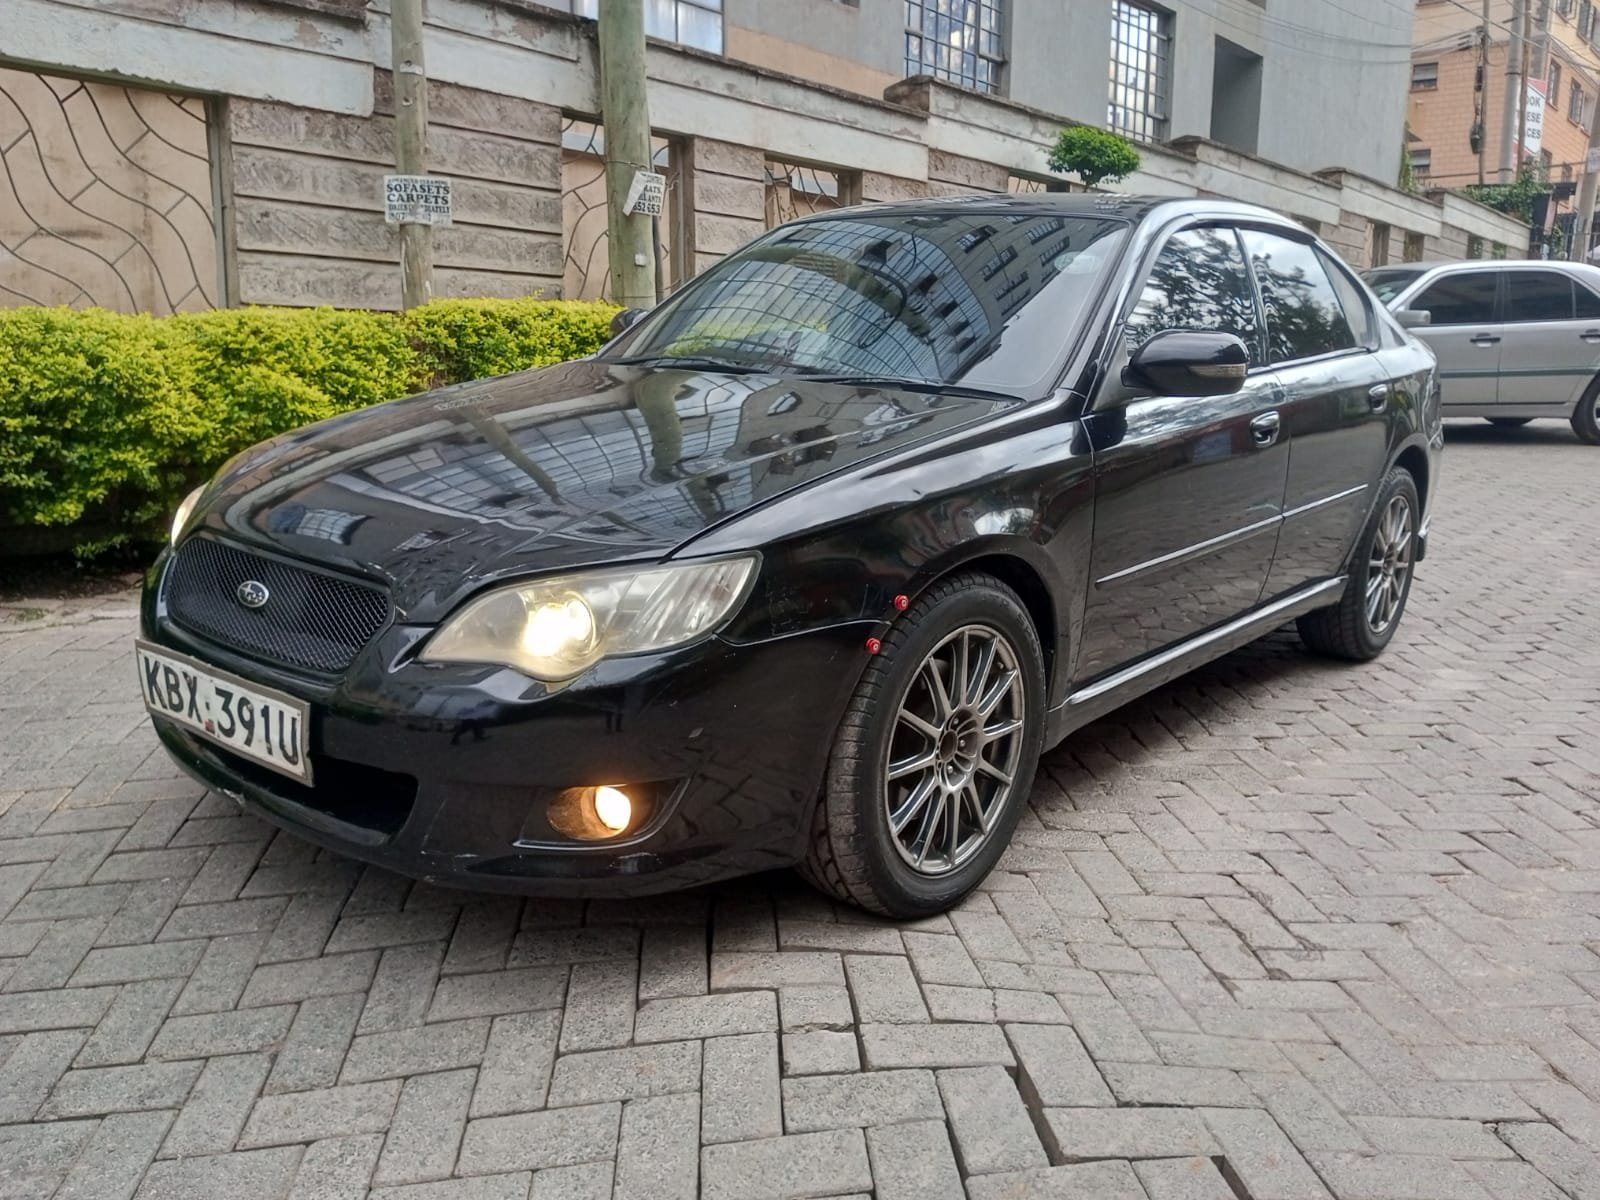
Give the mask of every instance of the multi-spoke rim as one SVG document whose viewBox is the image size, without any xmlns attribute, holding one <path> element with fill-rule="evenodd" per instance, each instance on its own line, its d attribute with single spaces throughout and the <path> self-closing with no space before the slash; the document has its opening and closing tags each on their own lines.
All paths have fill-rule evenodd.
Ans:
<svg viewBox="0 0 1600 1200">
<path fill-rule="evenodd" d="M 1009 800 L 1023 752 L 1027 702 L 1016 650 L 1004 635 L 988 625 L 972 624 L 953 631 L 925 657 L 900 703 L 885 757 L 885 802 L 891 836 L 898 854 L 914 871 L 926 876 L 946 875 L 970 861 L 987 840 Z"/>
<path fill-rule="evenodd" d="M 1412 565 L 1412 507 L 1405 495 L 1395 495 L 1388 503 L 1379 521 L 1369 557 L 1365 598 L 1366 620 L 1373 633 L 1380 634 L 1386 631 L 1398 617 Z"/>
</svg>

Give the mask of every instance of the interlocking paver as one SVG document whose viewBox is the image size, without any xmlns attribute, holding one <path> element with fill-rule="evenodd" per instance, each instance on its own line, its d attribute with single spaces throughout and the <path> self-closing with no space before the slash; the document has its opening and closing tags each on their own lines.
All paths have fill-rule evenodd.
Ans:
<svg viewBox="0 0 1600 1200">
<path fill-rule="evenodd" d="M 477 897 L 352 863 L 271 828 L 182 777 L 155 744 L 133 694 L 108 700 L 103 680 L 127 678 L 132 605 L 97 601 L 42 624 L 0 630 L 0 988 L 0 1192 L 22 1196 L 335 1200 L 611 1200 L 616 1196 L 959 1195 L 978 1200 L 1079 1194 L 1157 1200 L 1295 1197 L 1600 1200 L 1600 691 L 1599 565 L 1590 528 L 1566 515 L 1590 482 L 1593 455 L 1552 424 L 1509 437 L 1453 428 L 1434 532 L 1400 635 L 1374 665 L 1319 664 L 1279 633 L 1080 731 L 1049 755 L 1002 868 L 953 917 L 901 924 L 863 916 L 779 876 L 644 902 Z M 48 731 L 31 716 L 40 704 L 94 718 Z"/>
</svg>

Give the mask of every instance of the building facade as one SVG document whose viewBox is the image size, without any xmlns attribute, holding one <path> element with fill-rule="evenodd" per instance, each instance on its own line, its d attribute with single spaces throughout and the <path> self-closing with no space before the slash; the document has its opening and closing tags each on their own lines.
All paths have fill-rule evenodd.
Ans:
<svg viewBox="0 0 1600 1200">
<path fill-rule="evenodd" d="M 661 232 L 663 279 L 672 287 L 780 220 L 841 205 L 958 192 L 1043 190 L 1077 185 L 1047 172 L 1046 151 L 1065 122 L 1111 125 L 1141 143 L 1142 169 L 1118 188 L 1169 195 L 1217 195 L 1265 204 L 1308 223 L 1357 264 L 1410 255 L 1460 256 L 1526 244 L 1526 227 L 1461 198 L 1397 190 L 1409 70 L 1409 19 L 1392 0 L 1343 0 L 1337 5 L 1263 0 L 1182 0 L 1165 7 L 1126 0 L 652 0 L 647 71 L 656 163 L 670 182 Z M 387 0 L 9 0 L 0 33 L 0 304 L 62 303 L 158 312 L 240 303 L 390 307 L 398 305 L 397 236 L 384 219 L 380 182 L 393 160 Z M 426 52 L 430 86 L 430 170 L 455 180 L 455 223 L 435 233 L 435 294 L 594 296 L 604 291 L 604 207 L 593 0 L 427 0 Z"/>
<path fill-rule="evenodd" d="M 1480 119 L 1485 180 L 1496 183 L 1504 145 L 1503 114 L 1509 83 L 1507 70 L 1511 47 L 1512 0 L 1491 0 L 1486 34 L 1479 4 L 1462 6 L 1451 0 L 1419 0 L 1409 93 L 1410 158 L 1414 172 L 1433 186 L 1451 188 L 1479 182 L 1479 158 L 1472 141 L 1473 127 Z M 1537 147 L 1531 137 L 1514 160 L 1526 162 L 1552 183 L 1570 182 L 1583 175 L 1590 130 L 1600 96 L 1600 7 L 1591 0 L 1538 0 L 1529 6 L 1533 14 L 1526 58 L 1534 107 L 1544 109 Z M 1520 85 L 1512 101 L 1521 109 Z"/>
</svg>

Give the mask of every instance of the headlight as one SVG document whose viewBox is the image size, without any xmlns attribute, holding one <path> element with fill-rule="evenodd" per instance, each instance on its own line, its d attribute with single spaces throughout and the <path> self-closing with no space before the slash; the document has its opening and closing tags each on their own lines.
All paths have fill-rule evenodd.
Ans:
<svg viewBox="0 0 1600 1200">
<path fill-rule="evenodd" d="M 204 484 L 189 493 L 180 503 L 174 515 L 170 529 L 169 540 L 171 546 L 175 547 L 186 527 L 197 503 L 205 489 Z"/>
<path fill-rule="evenodd" d="M 547 579 L 495 590 L 469 603 L 443 624 L 420 653 L 422 661 L 506 664 L 542 681 L 555 682 L 572 678 L 605 658 L 657 651 L 690 642 L 716 628 L 743 597 L 758 560 L 754 556 L 635 569 L 608 570 Z"/>
</svg>

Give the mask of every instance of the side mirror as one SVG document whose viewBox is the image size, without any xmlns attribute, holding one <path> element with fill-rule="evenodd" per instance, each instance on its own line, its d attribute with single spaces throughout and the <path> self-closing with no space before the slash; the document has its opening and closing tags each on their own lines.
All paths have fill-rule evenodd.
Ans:
<svg viewBox="0 0 1600 1200">
<path fill-rule="evenodd" d="M 1218 396 L 1237 393 L 1243 385 L 1249 368 L 1249 355 L 1245 344 L 1237 336 L 1219 332 L 1168 330 L 1154 335 L 1135 351 L 1123 373 L 1123 383 L 1169 396 Z"/>
<path fill-rule="evenodd" d="M 1417 328 L 1431 325 L 1431 313 L 1425 310 L 1407 309 L 1400 309 L 1393 314 L 1398 323 L 1404 328 Z"/>
<path fill-rule="evenodd" d="M 645 316 L 649 310 L 640 308 L 630 308 L 619 311 L 613 318 L 610 325 L 610 335 L 613 339 L 625 332 L 640 321 Z"/>
</svg>

